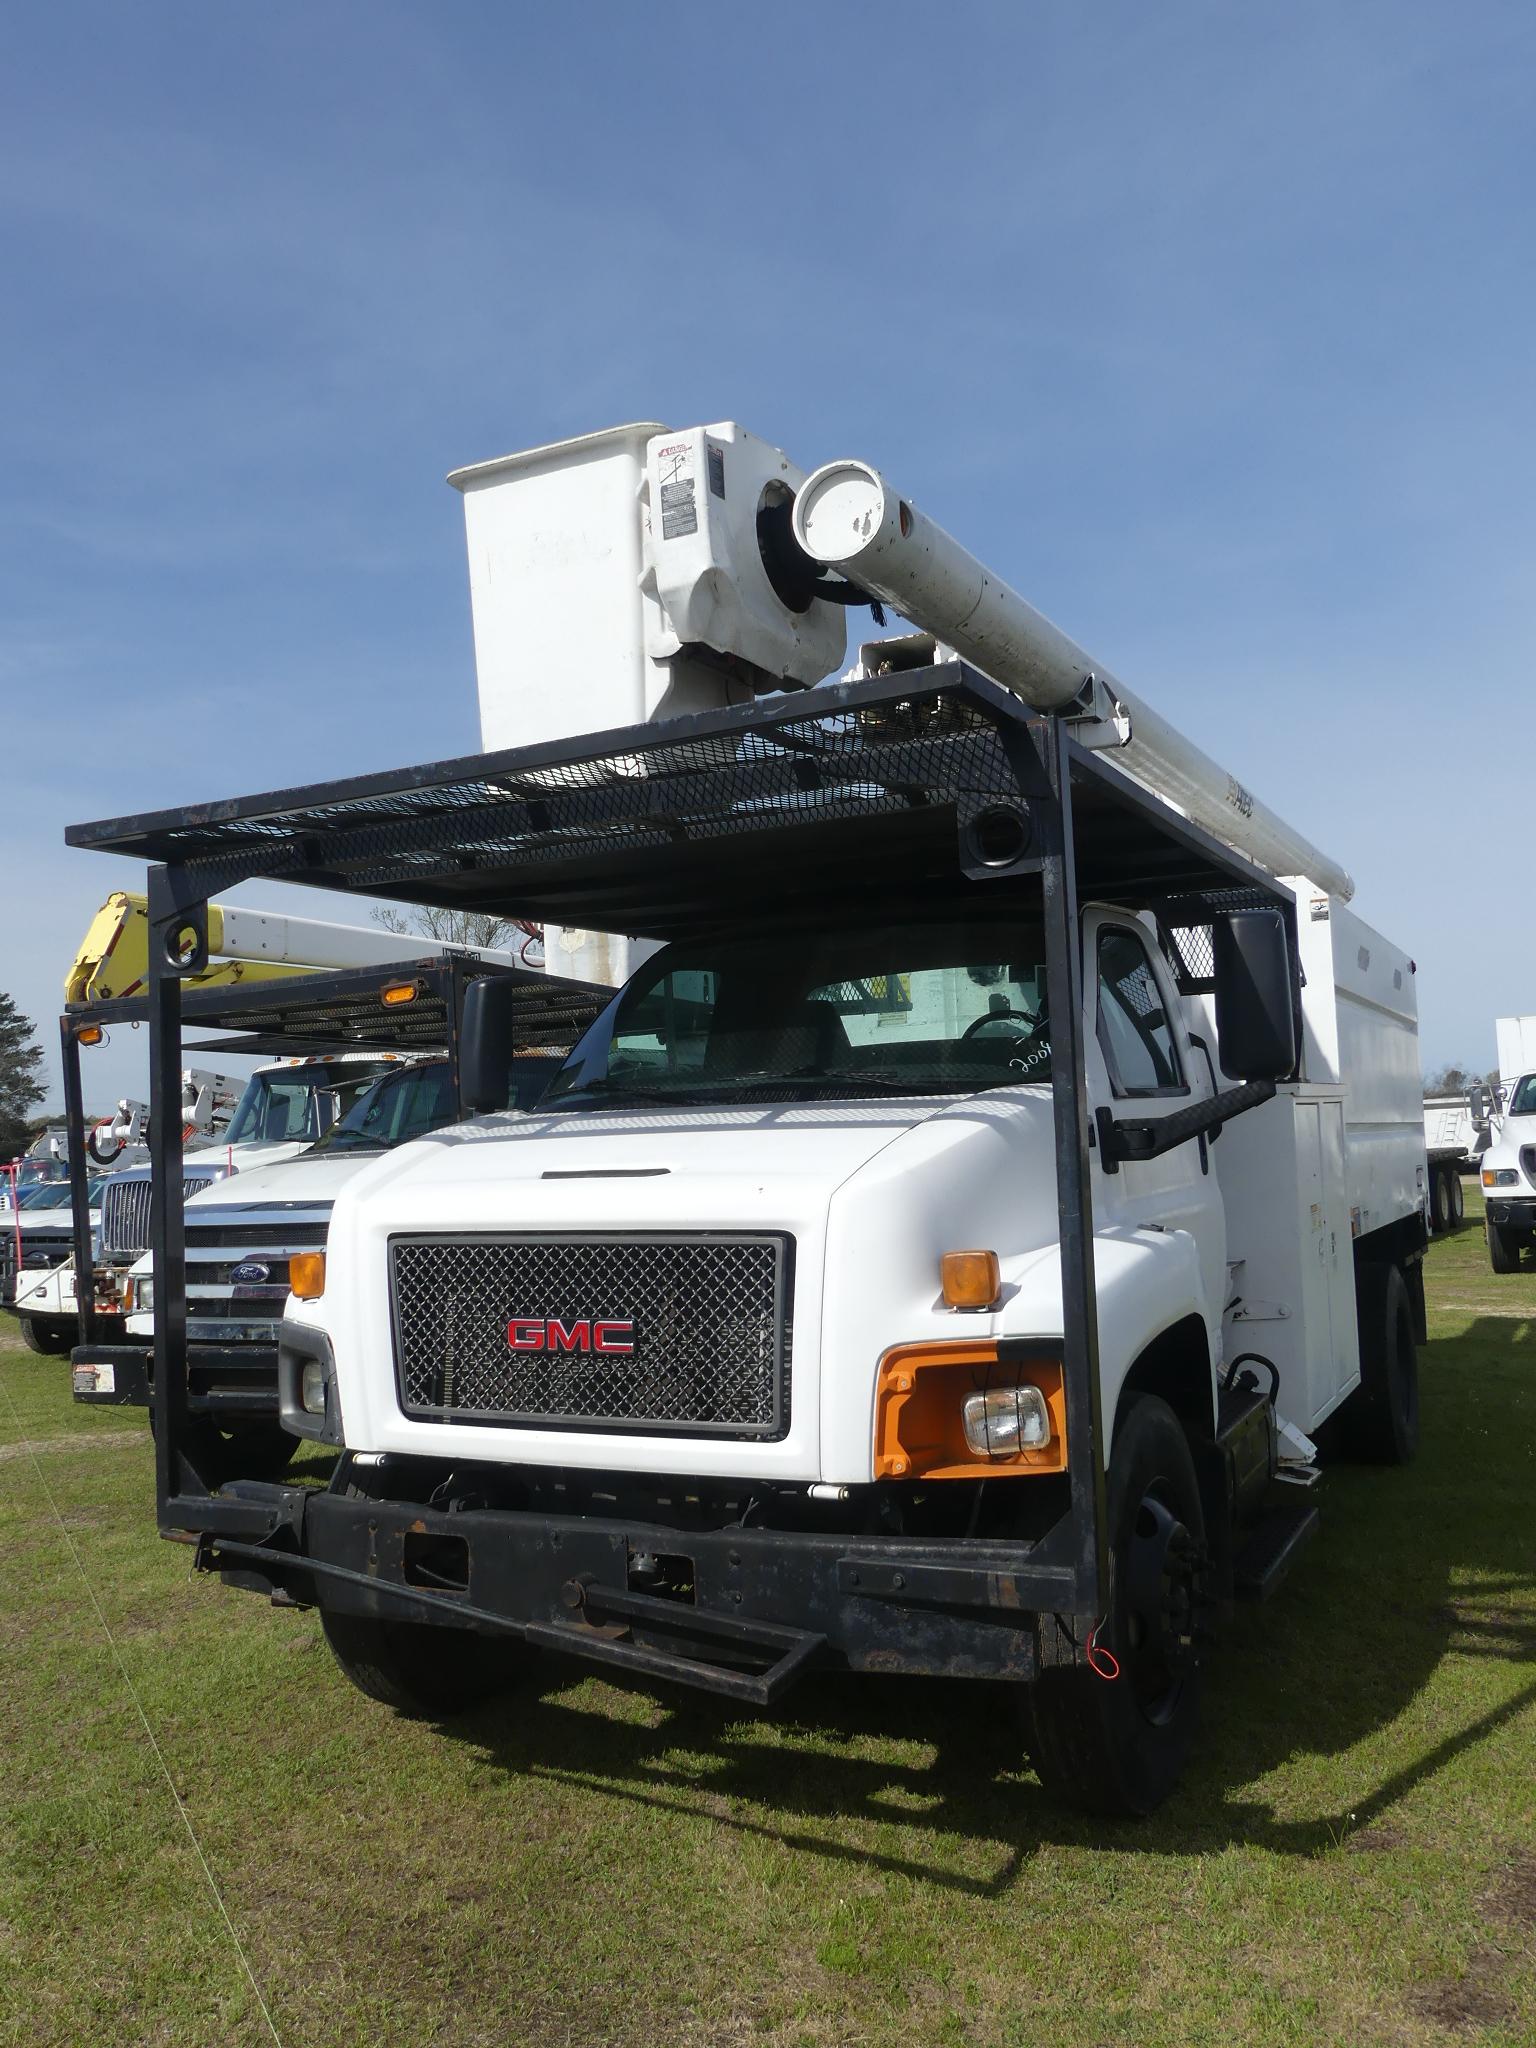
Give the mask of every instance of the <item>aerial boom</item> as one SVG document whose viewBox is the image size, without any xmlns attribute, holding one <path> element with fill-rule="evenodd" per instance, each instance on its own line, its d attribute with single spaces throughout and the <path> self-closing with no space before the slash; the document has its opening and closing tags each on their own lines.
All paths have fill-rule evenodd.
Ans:
<svg viewBox="0 0 1536 2048">
<path fill-rule="evenodd" d="M 397 933 L 284 915 L 211 902 L 207 905 L 209 968 L 186 978 L 184 986 L 195 987 L 280 978 L 315 969 L 340 969 L 388 965 L 400 957 L 403 946 L 414 958 L 459 953 L 505 965 L 518 964 L 514 954 L 488 949 L 466 948 L 412 934 L 406 941 Z M 102 1002 L 141 994 L 147 986 L 149 938 L 146 897 L 114 891 L 94 917 L 66 979 L 65 994 L 69 1003 Z"/>
<path fill-rule="evenodd" d="M 892 606 L 1040 711 L 1061 711 L 1078 699 L 1120 728 L 1123 765 L 1138 779 L 1274 875 L 1303 875 L 1331 895 L 1346 901 L 1354 894 L 1353 880 L 1342 867 L 1282 820 L 1243 785 L 1120 683 L 1045 617 L 892 489 L 878 471 L 861 461 L 844 459 L 813 471 L 795 497 L 794 536 L 806 554 Z"/>
</svg>

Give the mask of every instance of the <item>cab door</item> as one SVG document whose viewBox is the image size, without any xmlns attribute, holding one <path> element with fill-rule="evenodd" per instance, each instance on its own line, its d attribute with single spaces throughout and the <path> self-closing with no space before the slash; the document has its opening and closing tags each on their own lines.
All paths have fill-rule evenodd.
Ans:
<svg viewBox="0 0 1536 2048">
<path fill-rule="evenodd" d="M 1128 912 L 1094 907 L 1084 917 L 1085 1073 L 1091 1108 L 1106 1107 L 1115 1119 L 1151 1122 L 1215 1094 L 1212 1065 L 1190 1039 L 1168 965 L 1144 924 Z M 1190 1138 L 1155 1159 L 1120 1162 L 1115 1172 L 1105 1172 L 1101 1147 L 1094 1143 L 1092 1192 L 1096 1219 L 1134 1229 L 1152 1226 L 1189 1232 L 1195 1243 L 1211 1329 L 1219 1330 L 1226 1283 L 1225 1219 L 1210 1143 Z"/>
</svg>

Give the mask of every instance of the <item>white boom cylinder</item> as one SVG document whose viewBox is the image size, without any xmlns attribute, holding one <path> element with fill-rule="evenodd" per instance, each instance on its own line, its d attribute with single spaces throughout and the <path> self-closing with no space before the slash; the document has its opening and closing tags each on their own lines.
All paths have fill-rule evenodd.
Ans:
<svg viewBox="0 0 1536 2048">
<path fill-rule="evenodd" d="M 209 906 L 220 913 L 218 921 L 210 919 L 210 951 L 217 957 L 248 962 L 261 961 L 331 969 L 384 966 L 400 960 L 464 953 L 498 963 L 515 964 L 516 956 L 509 952 L 455 945 L 415 934 L 392 933 L 224 905 Z"/>
<path fill-rule="evenodd" d="M 1355 891 L 1352 879 L 1342 867 L 1282 820 L 1238 781 L 1122 685 L 1030 604 L 894 491 L 876 469 L 855 459 L 826 464 L 809 475 L 797 494 L 793 512 L 794 536 L 806 553 L 888 604 L 1039 711 L 1061 711 L 1095 679 L 1114 698 L 1130 729 L 1120 755 L 1127 772 L 1228 844 L 1276 875 L 1303 875 L 1327 893 L 1347 901 Z"/>
</svg>

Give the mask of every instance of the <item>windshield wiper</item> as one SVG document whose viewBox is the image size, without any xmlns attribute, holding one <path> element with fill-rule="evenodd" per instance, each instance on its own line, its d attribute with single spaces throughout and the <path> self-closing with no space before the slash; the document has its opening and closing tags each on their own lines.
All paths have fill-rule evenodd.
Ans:
<svg viewBox="0 0 1536 2048">
<path fill-rule="evenodd" d="M 556 1096 L 547 1096 L 534 1105 L 532 1113 L 547 1109 L 557 1110 L 566 1106 L 583 1104 L 585 1098 L 597 1096 L 599 1106 L 612 1106 L 626 1102 L 657 1104 L 671 1104 L 686 1098 L 680 1091 L 651 1089 L 631 1086 L 621 1079 L 609 1076 L 599 1076 L 580 1087 Z"/>
</svg>

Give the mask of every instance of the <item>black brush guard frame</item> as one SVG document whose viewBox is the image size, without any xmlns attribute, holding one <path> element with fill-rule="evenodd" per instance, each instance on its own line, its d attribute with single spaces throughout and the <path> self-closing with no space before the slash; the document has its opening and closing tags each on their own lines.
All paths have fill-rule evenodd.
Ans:
<svg viewBox="0 0 1536 2048">
<path fill-rule="evenodd" d="M 465 840 L 465 813 L 445 806 L 470 777 L 489 792 L 537 775 L 688 744 L 770 738 L 779 727 L 948 703 L 991 725 L 1009 764 L 1012 799 L 1029 821 L 1025 845 L 996 866 L 997 879 L 1038 876 L 1045 937 L 1063 1294 L 1068 1510 L 1039 1546 L 1011 1545 L 1008 1602 L 1021 1621 L 1040 1610 L 1096 1619 L 1107 1607 L 1108 1569 L 1089 1155 L 1090 1121 L 1085 1075 L 1076 798 L 1114 821 L 1128 852 L 1096 853 L 1086 878 L 1091 892 L 1142 907 L 1269 903 L 1285 914 L 1295 961 L 1295 903 L 1289 891 L 1075 740 L 1071 714 L 1038 714 L 965 663 L 951 662 L 720 713 L 241 800 L 69 829 L 69 842 L 149 858 L 151 1146 L 154 1192 L 151 1233 L 156 1275 L 155 1364 L 157 1516 L 164 1534 L 199 1540 L 204 1563 L 237 1559 L 275 1593 L 303 1570 L 304 1492 L 251 1484 L 210 1493 L 188 1453 L 185 1230 L 180 1165 L 181 978 L 207 961 L 207 903 L 215 891 L 261 875 L 415 904 L 449 899 L 421 881 L 420 856 Z M 392 871 L 379 802 L 425 800 L 444 789 L 445 808 L 416 810 Z M 959 830 L 957 868 L 990 886 L 963 829 L 977 807 L 973 790 L 948 788 Z M 378 1594 L 475 1620 L 460 1602 L 422 1589 L 372 1582 Z M 931 1545 L 932 1584 L 966 1574 L 967 1544 Z M 892 1542 L 886 1596 L 902 1606 L 911 1544 Z M 521 909 L 516 864 L 494 876 L 509 912 Z M 348 854 L 369 865 L 357 882 L 345 875 Z M 575 1629 L 560 1632 L 561 1648 L 582 1649 Z M 787 1646 L 788 1674 L 807 1661 Z M 817 826 L 815 813 L 779 832 Z M 485 1616 L 483 1625 L 507 1627 L 506 1616 Z M 247 819 L 249 839 L 230 836 Z M 612 1662 L 611 1649 L 586 1652 Z"/>
</svg>

